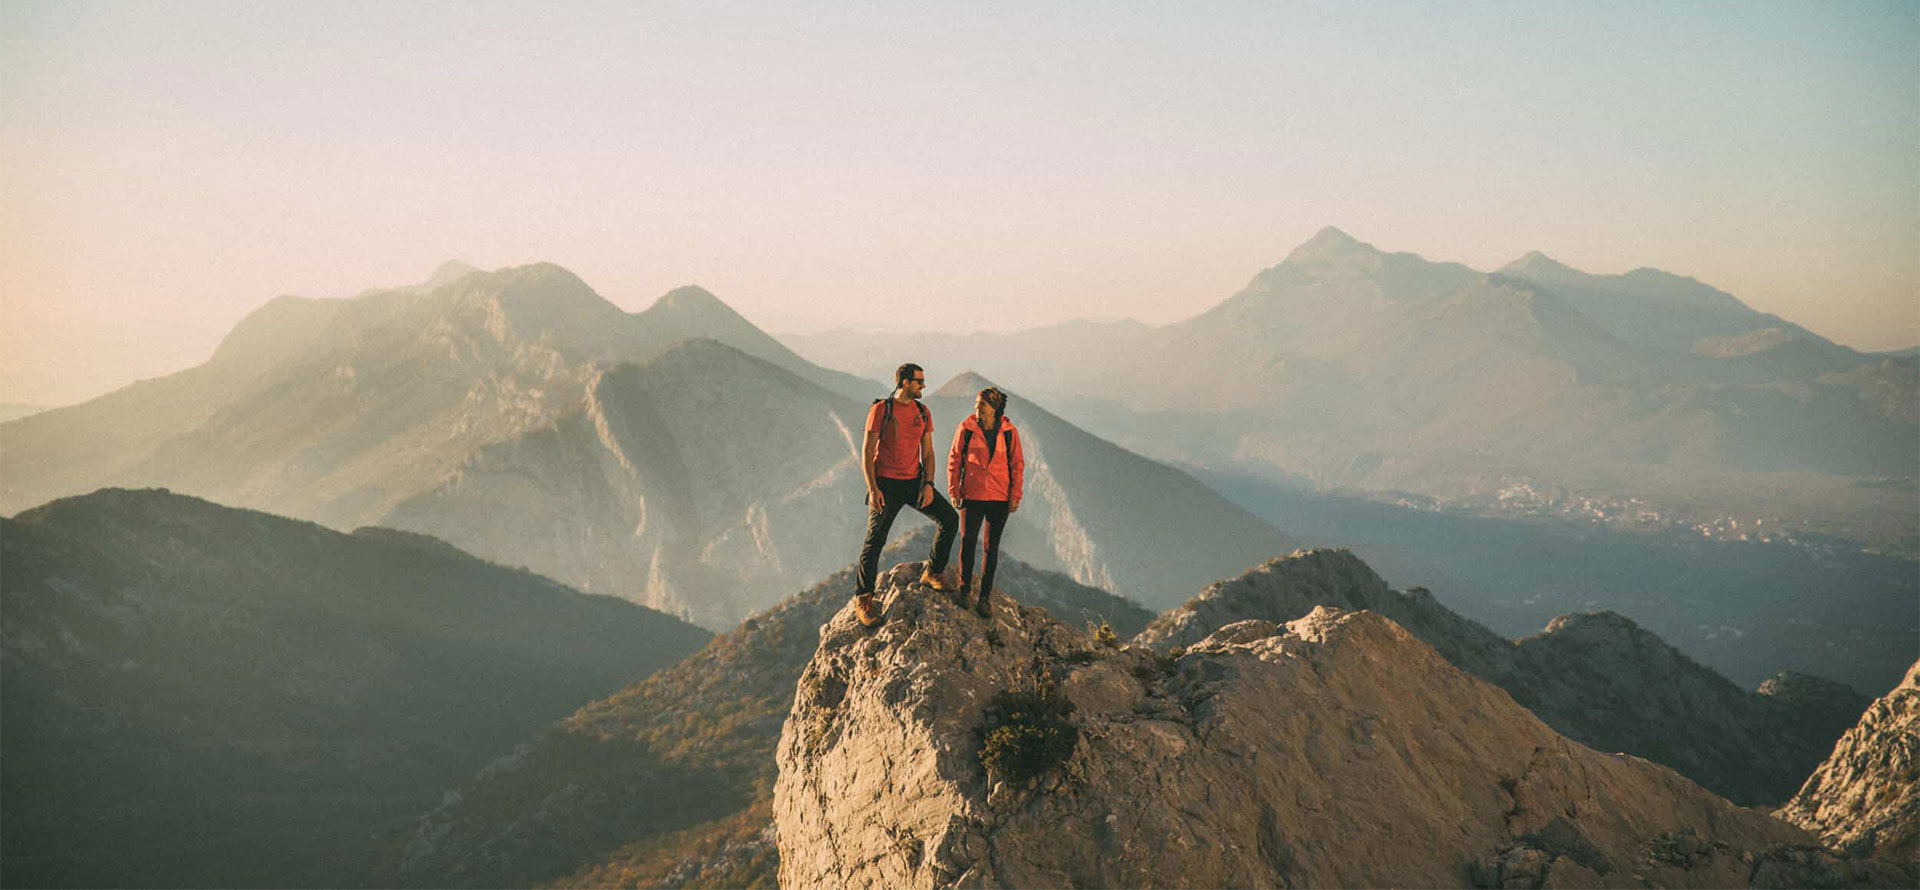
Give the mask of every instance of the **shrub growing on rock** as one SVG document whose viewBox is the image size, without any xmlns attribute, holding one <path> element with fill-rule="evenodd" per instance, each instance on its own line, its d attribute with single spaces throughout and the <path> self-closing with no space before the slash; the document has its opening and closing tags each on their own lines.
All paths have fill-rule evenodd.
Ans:
<svg viewBox="0 0 1920 890">
<path fill-rule="evenodd" d="M 998 693 L 987 708 L 979 757 L 990 779 L 1000 779 L 1018 784 L 1035 780 L 1060 765 L 1072 754 L 1078 739 L 1077 727 L 1068 719 L 1073 707 L 1049 679 L 1042 678 Z"/>
</svg>

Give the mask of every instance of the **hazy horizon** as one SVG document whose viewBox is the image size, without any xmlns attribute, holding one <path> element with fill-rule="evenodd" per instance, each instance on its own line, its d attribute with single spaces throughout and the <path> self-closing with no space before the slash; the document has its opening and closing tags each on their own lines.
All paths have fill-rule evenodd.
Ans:
<svg viewBox="0 0 1920 890">
<path fill-rule="evenodd" d="M 16 1 L 0 8 L 0 402 L 64 405 L 202 362 L 235 321 L 279 293 L 331 298 L 420 280 L 451 257 L 487 268 L 556 261 L 624 309 L 639 310 L 673 287 L 697 282 L 769 332 L 1012 330 L 1095 316 L 1164 323 L 1204 312 L 1328 224 L 1381 248 L 1492 270 L 1534 249 L 1588 273 L 1615 274 L 1646 266 L 1692 277 L 1846 345 L 1873 352 L 1920 345 L 1920 5 L 1902 3 L 1629 5 L 1624 7 L 1216 5 L 1176 12 L 1095 4 L 1014 13 L 959 5 L 890 10 L 779 6 L 253 5 L 68 5 Z"/>
</svg>

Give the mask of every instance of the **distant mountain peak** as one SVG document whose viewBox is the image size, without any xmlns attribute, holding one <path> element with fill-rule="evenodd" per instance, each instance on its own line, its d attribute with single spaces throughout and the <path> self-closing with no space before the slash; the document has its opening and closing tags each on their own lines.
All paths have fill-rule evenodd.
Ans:
<svg viewBox="0 0 1920 890">
<path fill-rule="evenodd" d="M 1504 273 L 1524 273 L 1532 275 L 1580 275 L 1585 274 L 1538 251 L 1534 250 L 1500 268 L 1498 271 Z"/>
<path fill-rule="evenodd" d="M 1347 256 L 1377 254 L 1378 250 L 1372 246 L 1356 239 L 1337 227 L 1327 226 L 1321 229 L 1311 238 L 1294 249 L 1285 260 L 1290 263 L 1325 261 Z"/>
<path fill-rule="evenodd" d="M 932 394 L 936 398 L 971 398 L 982 389 L 996 385 L 976 371 L 968 370 L 952 378 Z"/>
<path fill-rule="evenodd" d="M 696 284 L 689 284 L 671 290 L 659 300 L 671 306 L 690 307 L 718 305 L 724 307 L 725 303 L 705 288 Z"/>
<path fill-rule="evenodd" d="M 481 271 L 480 269 L 457 259 L 451 259 L 440 264 L 422 285 L 429 288 L 436 288 L 450 283 L 475 272 Z"/>
<path fill-rule="evenodd" d="M 710 323 L 723 321 L 732 324 L 746 323 L 744 318 L 728 304 L 700 285 L 685 285 L 671 290 L 659 298 L 649 310 L 656 316 L 701 319 Z"/>
</svg>

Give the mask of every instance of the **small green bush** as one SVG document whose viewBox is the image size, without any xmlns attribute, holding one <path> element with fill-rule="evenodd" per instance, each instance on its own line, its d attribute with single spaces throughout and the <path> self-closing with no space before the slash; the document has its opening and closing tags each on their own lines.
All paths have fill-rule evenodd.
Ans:
<svg viewBox="0 0 1920 890">
<path fill-rule="evenodd" d="M 1077 744 L 1078 730 L 1070 720 L 1072 705 L 1050 680 L 1043 679 L 998 693 L 987 708 L 987 719 L 982 729 L 981 762 L 989 777 L 1020 783 L 1037 779 L 1067 761 Z"/>
</svg>

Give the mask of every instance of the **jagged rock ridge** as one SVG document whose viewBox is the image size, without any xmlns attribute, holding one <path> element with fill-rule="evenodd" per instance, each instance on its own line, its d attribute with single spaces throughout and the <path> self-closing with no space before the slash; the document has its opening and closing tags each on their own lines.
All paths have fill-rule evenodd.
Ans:
<svg viewBox="0 0 1920 890">
<path fill-rule="evenodd" d="M 1321 608 L 1286 626 L 1252 620 L 1228 625 L 1171 659 L 1141 647 L 1106 649 L 1041 612 L 1004 599 L 986 621 L 891 578 L 885 593 L 889 619 L 875 631 L 863 630 L 845 608 L 824 627 L 781 735 L 775 805 L 783 887 L 1269 886 L 1744 886 L 1769 847 L 1808 844 L 1810 836 L 1762 813 L 1739 809 L 1665 768 L 1634 757 L 1596 753 L 1553 732 L 1499 689 L 1470 676 L 1383 615 Z M 1065 761 L 1028 782 L 986 774 L 981 757 L 983 728 L 999 693 L 1045 678 L 1071 706 L 1072 748 Z"/>
<path fill-rule="evenodd" d="M 1907 862 L 1920 862 L 1920 664 L 1917 660 L 1898 687 L 1874 702 L 1835 746 L 1831 755 L 1808 779 L 1798 794 L 1777 815 L 1819 834 L 1829 846 L 1853 855 L 1878 857 Z"/>
<path fill-rule="evenodd" d="M 1321 606 L 1374 611 L 1389 617 L 1440 652 L 1452 664 L 1502 688 L 1557 731 L 1601 750 L 1622 751 L 1655 760 L 1740 803 L 1773 804 L 1788 798 L 1867 704 L 1866 697 L 1835 683 L 1802 675 L 1777 676 L 1756 693 L 1745 692 L 1622 616 L 1608 612 L 1560 616 L 1543 633 L 1513 642 L 1450 610 L 1422 588 L 1396 592 L 1351 550 L 1326 548 L 1300 551 L 1268 562 L 1235 579 L 1216 583 L 1182 606 L 1158 617 L 1135 641 L 1163 651 L 1174 645 L 1189 645 L 1234 622 L 1251 618 L 1286 623 Z"/>
</svg>

